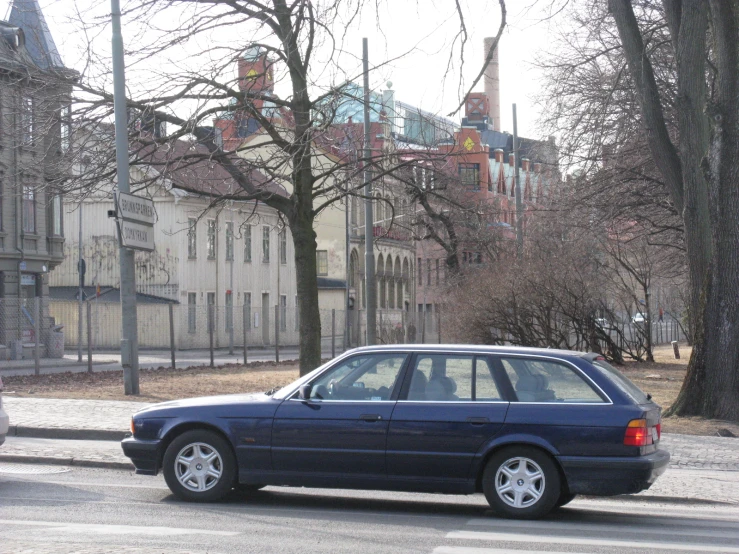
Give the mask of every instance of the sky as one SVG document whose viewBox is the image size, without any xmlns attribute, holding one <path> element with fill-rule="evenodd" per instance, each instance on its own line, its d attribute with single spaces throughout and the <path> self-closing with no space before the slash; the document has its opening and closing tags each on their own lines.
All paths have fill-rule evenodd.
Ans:
<svg viewBox="0 0 739 554">
<path fill-rule="evenodd" d="M 481 68 L 484 56 L 482 42 L 484 37 L 496 35 L 500 21 L 500 8 L 495 0 L 459 0 L 465 15 L 465 24 L 468 35 L 460 78 L 460 42 L 453 40 L 460 26 L 453 0 L 390 0 L 380 4 L 380 14 L 367 10 L 345 31 L 339 63 L 351 75 L 358 74 L 361 62 L 362 38 L 368 37 L 370 66 L 382 65 L 371 70 L 371 87 L 376 90 L 386 89 L 389 81 L 397 99 L 430 112 L 446 115 L 457 107 L 463 94 Z M 507 25 L 499 46 L 501 94 L 501 113 L 503 130 L 512 131 L 512 103 L 517 103 L 519 135 L 533 138 L 542 138 L 536 123 L 540 109 L 533 99 L 541 87 L 542 74 L 535 65 L 550 45 L 556 19 L 548 20 L 550 3 L 542 0 L 507 0 Z M 57 46 L 66 65 L 82 71 L 83 58 L 80 54 L 86 43 L 86 38 L 71 20 L 76 5 L 92 4 L 104 9 L 108 0 L 39 0 Z M 124 41 L 128 44 L 139 38 L 140 29 L 127 25 L 124 17 L 123 24 Z M 110 39 L 109 28 L 96 39 L 99 50 L 107 50 Z M 5 15 L 10 0 L 0 0 L 0 14 Z M 474 90 L 483 91 L 481 80 Z M 451 119 L 458 121 L 462 116 L 458 114 Z"/>
</svg>

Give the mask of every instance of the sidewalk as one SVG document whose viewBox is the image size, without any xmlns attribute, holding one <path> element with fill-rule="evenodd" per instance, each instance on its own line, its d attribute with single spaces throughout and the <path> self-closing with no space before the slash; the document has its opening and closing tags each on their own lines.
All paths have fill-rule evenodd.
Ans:
<svg viewBox="0 0 739 554">
<path fill-rule="evenodd" d="M 102 440 L 121 440 L 130 427 L 130 418 L 133 413 L 151 404 L 141 402 L 34 398 L 15 398 L 11 395 L 4 395 L 3 401 L 10 418 L 10 436 L 20 436 L 42 438 Z M 671 455 L 670 467 L 678 469 L 707 469 L 723 471 L 739 471 L 739 438 L 730 438 L 669 434 L 662 436 L 661 447 L 667 449 Z"/>
<path fill-rule="evenodd" d="M 44 358 L 40 360 L 40 374 L 46 374 L 70 372 L 79 373 L 88 371 L 87 353 L 83 352 L 83 361 L 79 363 L 77 354 L 68 351 L 63 358 Z M 209 365 L 211 360 L 209 350 L 177 350 L 175 354 L 175 363 L 178 368 Z M 155 369 L 161 367 L 171 367 L 171 352 L 162 350 L 153 351 L 141 350 L 139 354 L 139 369 Z M 0 361 L 0 377 L 34 375 L 34 359 Z M 122 370 L 120 353 L 112 352 L 92 352 L 93 372 Z M 235 347 L 233 356 L 228 354 L 228 349 L 218 349 L 214 351 L 214 366 L 243 363 L 243 350 Z M 275 347 L 262 347 L 248 349 L 248 361 L 275 361 Z M 297 361 L 299 354 L 297 347 L 284 346 L 280 348 L 280 361 Z M 322 354 L 325 359 L 331 357 L 331 349 L 324 348 Z M 336 355 L 342 351 L 337 344 Z"/>
</svg>

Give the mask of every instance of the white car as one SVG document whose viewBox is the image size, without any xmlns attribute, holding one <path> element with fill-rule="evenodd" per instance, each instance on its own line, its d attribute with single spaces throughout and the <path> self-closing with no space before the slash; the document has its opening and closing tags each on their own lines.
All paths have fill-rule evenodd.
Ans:
<svg viewBox="0 0 739 554">
<path fill-rule="evenodd" d="M 632 322 L 634 323 L 641 324 L 645 323 L 646 319 L 643 313 L 636 313 L 632 318 Z"/>
<path fill-rule="evenodd" d="M 0 376 L 0 446 L 5 442 L 5 438 L 9 428 L 9 417 L 3 409 L 2 396 L 3 386 L 2 379 Z"/>
</svg>

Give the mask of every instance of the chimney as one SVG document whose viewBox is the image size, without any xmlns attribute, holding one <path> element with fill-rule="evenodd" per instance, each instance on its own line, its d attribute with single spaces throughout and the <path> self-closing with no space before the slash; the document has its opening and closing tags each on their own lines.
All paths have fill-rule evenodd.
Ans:
<svg viewBox="0 0 739 554">
<path fill-rule="evenodd" d="M 538 174 L 541 173 L 542 164 L 538 162 L 537 162 L 533 164 L 534 172 Z"/>
<path fill-rule="evenodd" d="M 484 76 L 484 90 L 489 100 L 490 110 L 489 114 L 493 124 L 494 131 L 501 131 L 500 104 L 500 90 L 499 75 L 498 48 L 496 48 L 493 54 L 492 58 L 485 71 Z M 493 38 L 484 38 L 484 59 L 486 58 L 494 40 Z"/>
<path fill-rule="evenodd" d="M 522 158 L 521 161 L 522 165 L 522 169 L 524 172 L 528 172 L 529 170 L 530 164 L 530 160 L 527 158 Z"/>
<path fill-rule="evenodd" d="M 509 153 L 509 166 L 514 167 L 515 165 L 515 154 L 513 153 Z"/>
<path fill-rule="evenodd" d="M 503 157 L 504 153 L 503 149 L 499 148 L 494 149 L 495 161 L 501 163 L 503 162 Z"/>
</svg>

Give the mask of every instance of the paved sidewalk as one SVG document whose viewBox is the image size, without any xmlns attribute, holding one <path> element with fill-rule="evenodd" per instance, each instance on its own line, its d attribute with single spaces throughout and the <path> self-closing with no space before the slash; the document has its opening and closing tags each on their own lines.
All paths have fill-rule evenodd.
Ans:
<svg viewBox="0 0 739 554">
<path fill-rule="evenodd" d="M 131 414 L 151 404 L 138 402 L 118 401 L 29 398 L 15 398 L 11 395 L 3 395 L 5 407 L 10 417 L 11 435 L 42 438 L 120 440 L 129 429 Z M 707 469 L 739 472 L 739 439 L 731 438 L 665 434 L 660 445 L 671 453 L 670 467 L 685 469 Z"/>
</svg>

